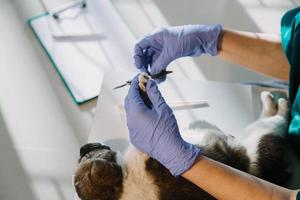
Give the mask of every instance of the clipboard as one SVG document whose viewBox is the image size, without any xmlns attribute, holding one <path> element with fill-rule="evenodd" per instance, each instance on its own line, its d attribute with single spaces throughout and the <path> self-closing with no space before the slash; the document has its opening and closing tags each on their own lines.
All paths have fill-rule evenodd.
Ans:
<svg viewBox="0 0 300 200">
<path fill-rule="evenodd" d="M 76 104 L 81 104 L 90 100 L 98 96 L 105 71 L 136 71 L 132 59 L 132 54 L 135 38 L 116 10 L 109 0 L 89 0 L 85 9 L 78 7 L 71 8 L 60 14 L 60 20 L 54 19 L 51 14 L 46 13 L 30 18 L 27 22 L 61 79 L 70 95 Z"/>
</svg>

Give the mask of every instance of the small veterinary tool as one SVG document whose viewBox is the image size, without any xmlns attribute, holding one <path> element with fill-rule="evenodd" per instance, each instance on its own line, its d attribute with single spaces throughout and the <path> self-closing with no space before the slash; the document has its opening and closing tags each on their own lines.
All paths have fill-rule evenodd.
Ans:
<svg viewBox="0 0 300 200">
<path fill-rule="evenodd" d="M 126 86 L 131 84 L 131 81 L 126 81 L 126 83 L 118 86 L 112 89 L 118 89 Z"/>
<path fill-rule="evenodd" d="M 163 71 L 157 74 L 149 74 L 148 72 L 148 77 L 149 75 L 151 79 L 161 78 L 159 77 L 161 77 L 169 74 L 173 72 L 171 71 L 163 70 Z M 125 81 L 127 82 L 112 89 L 118 89 L 126 86 L 131 84 L 131 80 L 129 81 Z"/>
</svg>

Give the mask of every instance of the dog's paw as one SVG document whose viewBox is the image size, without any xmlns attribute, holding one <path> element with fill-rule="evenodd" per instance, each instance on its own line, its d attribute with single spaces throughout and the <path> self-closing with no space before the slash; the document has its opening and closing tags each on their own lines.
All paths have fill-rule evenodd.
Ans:
<svg viewBox="0 0 300 200">
<path fill-rule="evenodd" d="M 149 76 L 145 73 L 141 73 L 138 78 L 139 82 L 139 85 L 140 89 L 144 92 L 146 92 L 146 86 L 148 79 L 149 81 Z"/>
<path fill-rule="evenodd" d="M 265 91 L 261 93 L 262 108 L 261 117 L 262 118 L 263 118 L 275 116 L 277 115 L 282 117 L 287 118 L 290 110 L 289 108 L 289 104 L 286 95 L 282 93 L 273 93 L 266 91 Z"/>
<path fill-rule="evenodd" d="M 276 115 L 277 111 L 276 104 L 274 100 L 274 96 L 269 92 L 267 91 L 263 91 L 261 94 L 262 108 L 261 117 L 270 117 Z"/>
<path fill-rule="evenodd" d="M 277 115 L 281 116 L 285 118 L 287 118 L 289 114 L 290 109 L 289 106 L 289 102 L 286 100 L 288 99 L 280 98 L 278 100 L 278 110 Z"/>
</svg>

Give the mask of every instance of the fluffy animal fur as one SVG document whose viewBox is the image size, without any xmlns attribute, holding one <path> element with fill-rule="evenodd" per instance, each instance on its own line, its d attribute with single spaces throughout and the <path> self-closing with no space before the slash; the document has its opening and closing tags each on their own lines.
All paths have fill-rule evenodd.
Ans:
<svg viewBox="0 0 300 200">
<path fill-rule="evenodd" d="M 165 167 L 158 162 L 131 146 L 124 157 L 124 162 L 120 162 L 119 155 L 108 147 L 99 143 L 90 143 L 83 146 L 80 151 L 80 159 L 75 173 L 74 184 L 78 196 L 83 200 L 181 200 L 185 199 L 192 200 L 205 200 L 214 199 L 213 197 L 190 182 L 182 178 L 174 178 Z M 288 178 L 290 174 L 289 161 L 286 153 L 284 137 L 287 131 L 289 108 L 288 103 L 285 99 L 281 98 L 276 102 L 270 92 L 262 92 L 261 97 L 263 108 L 260 118 L 255 122 L 249 125 L 242 136 L 238 138 L 226 135 L 221 132 L 214 129 L 199 130 L 193 130 L 182 134 L 187 137 L 191 136 L 194 140 L 195 144 L 204 150 L 204 155 L 213 159 L 277 184 L 282 185 Z M 201 136 L 198 139 L 195 135 Z"/>
</svg>

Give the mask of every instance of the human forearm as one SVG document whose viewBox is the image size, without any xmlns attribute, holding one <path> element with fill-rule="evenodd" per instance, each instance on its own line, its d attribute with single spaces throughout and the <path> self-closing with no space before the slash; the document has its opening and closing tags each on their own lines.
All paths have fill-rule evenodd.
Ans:
<svg viewBox="0 0 300 200">
<path fill-rule="evenodd" d="M 220 39 L 219 44 L 219 56 L 223 59 L 228 61 L 234 63 L 244 66 L 249 69 L 258 72 L 284 80 L 288 80 L 289 69 L 289 65 L 287 60 L 282 49 L 280 36 L 262 33 L 256 33 L 237 31 L 227 29 L 223 29 Z"/>
<path fill-rule="evenodd" d="M 182 174 L 182 176 L 195 184 L 216 198 L 220 200 L 290 200 L 291 193 L 292 191 L 275 185 L 243 172 L 237 170 L 210 159 L 206 157 L 202 156 L 198 160 L 191 168 Z"/>
</svg>

